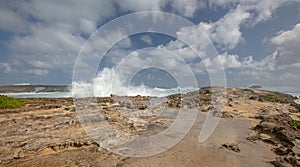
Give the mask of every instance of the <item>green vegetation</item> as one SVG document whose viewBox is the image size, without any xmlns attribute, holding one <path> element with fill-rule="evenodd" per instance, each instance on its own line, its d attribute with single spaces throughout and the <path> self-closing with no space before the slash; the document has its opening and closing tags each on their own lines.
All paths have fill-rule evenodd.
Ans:
<svg viewBox="0 0 300 167">
<path fill-rule="evenodd" d="M 261 98 L 265 100 L 274 102 L 283 103 L 289 103 L 289 101 L 284 99 L 279 98 L 272 95 L 266 94 L 268 95 L 262 95 Z"/>
<path fill-rule="evenodd" d="M 296 120 L 291 120 L 289 123 L 290 125 L 295 127 L 299 129 L 300 129 L 300 121 Z"/>
<path fill-rule="evenodd" d="M 71 112 L 76 112 L 76 110 L 74 106 L 70 111 Z"/>
<path fill-rule="evenodd" d="M 210 90 L 206 90 L 205 93 L 206 94 L 216 94 L 218 92 L 214 92 Z"/>
<path fill-rule="evenodd" d="M 17 108 L 21 107 L 26 104 L 25 102 L 20 100 L 20 99 L 9 97 L 2 95 L 0 95 L 0 109 L 4 109 L 8 108 L 12 109 L 13 108 Z"/>
<path fill-rule="evenodd" d="M 251 89 L 243 89 L 243 91 L 245 91 L 253 93 L 255 92 Z"/>
</svg>

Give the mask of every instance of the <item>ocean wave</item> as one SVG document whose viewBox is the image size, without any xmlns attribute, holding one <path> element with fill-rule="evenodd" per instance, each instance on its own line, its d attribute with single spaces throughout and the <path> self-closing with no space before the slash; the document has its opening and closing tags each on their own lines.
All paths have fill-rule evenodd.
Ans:
<svg viewBox="0 0 300 167">
<path fill-rule="evenodd" d="M 94 78 L 93 82 L 73 82 L 72 87 L 72 93 L 73 97 L 107 97 L 112 95 L 127 96 L 134 96 L 138 95 L 145 96 L 152 96 L 161 97 L 166 96 L 172 94 L 181 93 L 185 93 L 191 91 L 197 90 L 198 88 L 191 87 L 187 87 L 181 88 L 182 87 L 170 88 L 160 88 L 156 87 L 152 88 L 144 85 L 135 86 L 131 85 L 126 85 L 124 81 L 121 77 L 114 73 L 114 69 L 105 68 Z"/>
</svg>

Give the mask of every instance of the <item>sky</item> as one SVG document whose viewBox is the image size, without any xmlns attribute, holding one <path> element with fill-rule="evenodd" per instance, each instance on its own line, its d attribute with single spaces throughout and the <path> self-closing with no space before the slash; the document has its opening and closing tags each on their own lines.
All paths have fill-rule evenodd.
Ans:
<svg viewBox="0 0 300 167">
<path fill-rule="evenodd" d="M 163 0 L 145 0 L 141 1 L 131 0 L 89 0 L 85 1 L 75 0 L 38 0 L 10 1 L 0 0 L 0 85 L 7 85 L 19 83 L 44 84 L 72 84 L 74 70 L 85 71 L 80 76 L 90 73 L 100 82 L 116 74 L 118 82 L 136 85 L 143 84 L 147 86 L 172 87 L 187 83 L 194 78 L 199 86 L 205 86 L 210 84 L 211 76 L 219 77 L 214 72 L 224 72 L 226 85 L 244 87 L 253 84 L 268 86 L 288 86 L 299 87 L 300 75 L 300 0 Z M 128 27 L 134 25 L 135 31 L 140 23 L 148 26 L 148 31 L 135 33 L 130 35 L 126 34 L 126 25 L 116 21 L 126 15 L 148 10 L 148 14 L 139 13 L 139 17 L 128 21 Z M 181 17 L 192 24 L 172 23 L 173 27 L 169 25 L 170 19 L 168 15 L 149 14 L 149 11 L 164 12 Z M 94 45 L 85 44 L 97 37 L 97 32 L 101 34 L 99 29 L 115 21 L 116 22 L 111 30 L 107 30 L 108 38 L 101 37 Z M 82 55 L 93 55 L 98 58 L 83 61 Z M 215 56 L 209 56 L 207 52 L 213 46 L 216 51 Z M 100 58 L 102 52 L 97 52 L 102 47 L 108 48 L 108 52 Z M 158 25 L 163 29 L 165 33 L 151 31 Z M 96 74 L 92 73 L 96 69 L 88 70 L 97 59 Z M 166 34 L 169 29 L 174 34 L 171 36 Z M 108 46 L 112 41 L 118 42 Z"/>
</svg>

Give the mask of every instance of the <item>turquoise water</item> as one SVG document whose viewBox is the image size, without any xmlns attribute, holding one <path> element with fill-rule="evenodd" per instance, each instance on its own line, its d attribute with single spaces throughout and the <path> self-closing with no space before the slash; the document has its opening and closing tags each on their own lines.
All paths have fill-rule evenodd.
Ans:
<svg viewBox="0 0 300 167">
<path fill-rule="evenodd" d="M 2 93 L 2 95 L 5 95 L 10 97 L 23 98 L 59 98 L 68 97 L 72 97 L 72 93 L 70 92 L 44 92 L 40 93 L 30 92 L 26 92 L 22 93 Z"/>
</svg>

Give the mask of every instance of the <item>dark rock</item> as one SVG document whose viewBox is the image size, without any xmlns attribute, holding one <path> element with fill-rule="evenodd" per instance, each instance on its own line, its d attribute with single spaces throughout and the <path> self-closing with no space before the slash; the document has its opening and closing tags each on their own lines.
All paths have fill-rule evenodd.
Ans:
<svg viewBox="0 0 300 167">
<path fill-rule="evenodd" d="M 289 154 L 292 150 L 284 148 L 285 147 L 281 146 L 273 149 L 271 150 L 276 153 L 278 155 L 285 155 Z"/>
<path fill-rule="evenodd" d="M 254 89 L 258 89 L 263 87 L 259 85 L 253 85 L 248 88 Z"/>
<path fill-rule="evenodd" d="M 44 105 L 39 108 L 44 109 L 48 109 L 59 108 L 62 106 L 56 105 Z"/>
<path fill-rule="evenodd" d="M 232 151 L 239 153 L 241 151 L 238 145 L 239 144 L 233 143 L 228 144 L 230 143 L 228 143 L 226 143 L 221 146 Z"/>
<path fill-rule="evenodd" d="M 258 97 L 256 96 L 250 96 L 249 99 L 252 100 L 258 100 Z"/>
</svg>

